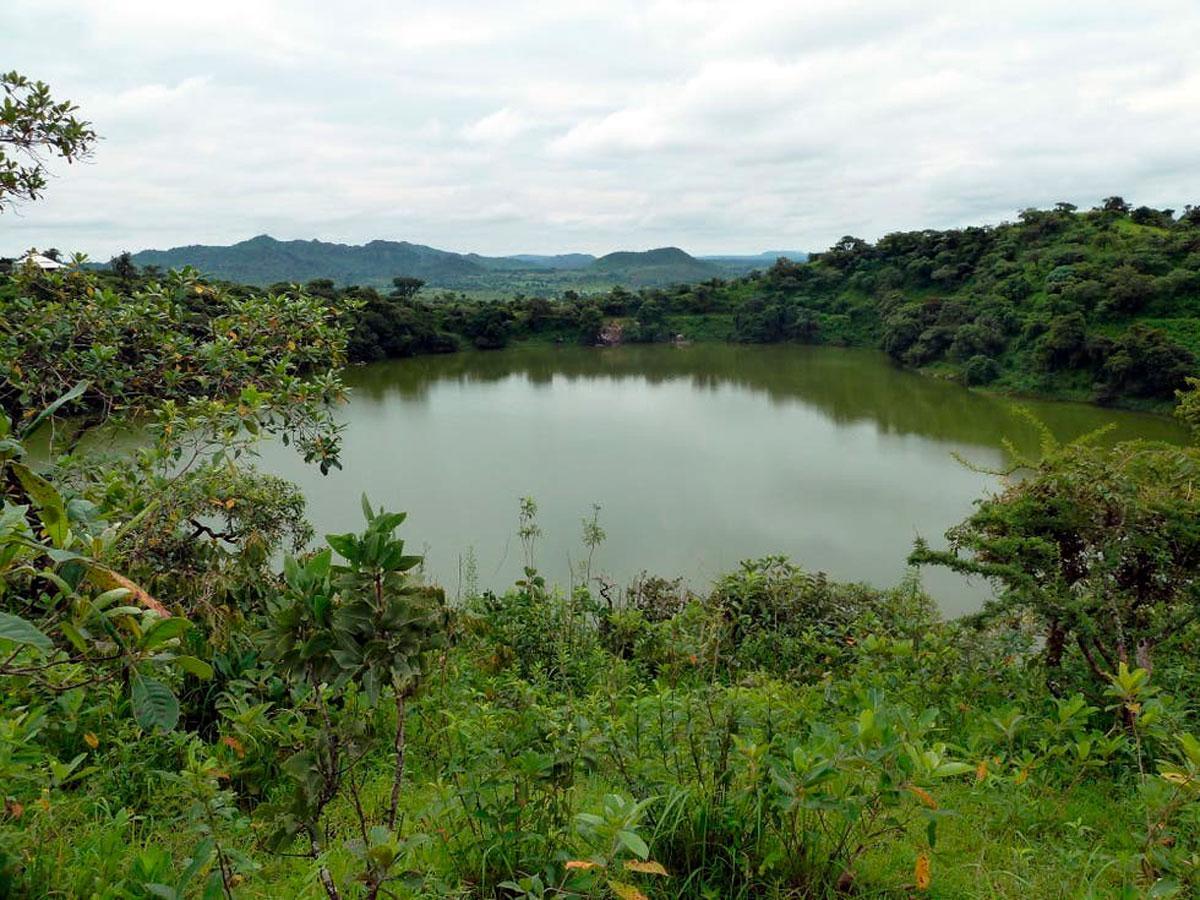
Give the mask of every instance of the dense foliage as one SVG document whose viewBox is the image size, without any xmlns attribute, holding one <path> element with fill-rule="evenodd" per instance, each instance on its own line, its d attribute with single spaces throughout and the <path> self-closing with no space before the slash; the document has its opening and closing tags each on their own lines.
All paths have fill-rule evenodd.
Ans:
<svg viewBox="0 0 1200 900">
<path fill-rule="evenodd" d="M 992 383 L 1020 390 L 1071 394 L 1103 401 L 1169 399 L 1195 369 L 1200 340 L 1196 327 L 1200 301 L 1200 211 L 1190 208 L 1177 220 L 1170 210 L 1133 209 L 1118 198 L 1110 198 L 1099 208 L 1082 213 L 1065 203 L 1050 211 L 1026 210 L 1017 223 L 997 227 L 888 235 L 873 245 L 846 237 L 805 271 L 792 272 L 796 292 L 830 299 L 802 305 L 826 313 L 869 314 L 881 346 L 898 361 L 915 366 L 947 366 L 971 383 Z M 777 281 L 788 273 L 776 271 L 764 277 Z"/>
<path fill-rule="evenodd" d="M 1004 610 L 975 623 L 941 623 L 915 582 L 890 591 L 833 583 L 776 558 L 748 562 L 699 596 L 661 579 L 646 579 L 625 593 L 550 590 L 532 566 L 508 593 L 474 595 L 454 611 L 408 576 L 415 562 L 391 533 L 403 519 L 368 509 L 363 533 L 330 536 L 328 550 L 287 563 L 265 606 L 225 625 L 200 622 L 167 630 L 156 616 L 142 637 L 165 674 L 135 676 L 147 685 L 178 685 L 175 705 L 156 689 L 127 707 L 104 686 L 71 687 L 35 711 L 22 704 L 35 690 L 25 670 L 46 671 L 58 652 L 49 640 L 9 630 L 22 670 L 6 674 L 4 762 L 11 786 L 3 828 L 4 876 L 17 894 L 47 885 L 74 896 L 216 896 L 823 896 L 842 893 L 998 896 L 1188 894 L 1200 884 L 1200 755 L 1187 680 L 1195 676 L 1196 627 L 1180 627 L 1160 645 L 1154 674 L 1126 664 L 1099 682 L 1080 655 L 1059 661 L 1057 696 L 1043 687 L 1048 661 L 1035 638 L 1037 625 Z M 531 564 L 538 530 L 528 503 L 520 525 Z"/>
<path fill-rule="evenodd" d="M 494 300 L 423 288 L 424 281 L 410 275 L 395 278 L 390 292 L 368 286 L 338 287 L 331 278 L 309 282 L 308 291 L 360 309 L 351 324 L 350 357 L 362 361 L 471 348 L 496 349 L 516 340 L 656 342 L 676 339 L 819 343 L 879 347 L 898 363 L 993 389 L 1137 406 L 1166 407 L 1197 368 L 1200 342 L 1200 212 L 1190 207 L 1178 218 L 1167 210 L 1133 209 L 1116 197 L 1095 210 L 1081 213 L 1065 203 L 1050 211 L 1026 210 L 1015 223 L 1000 226 L 890 234 L 874 244 L 848 237 L 805 264 L 782 258 L 767 270 L 728 280 L 721 277 L 667 287 L 617 288 L 588 292 L 566 289 L 555 295 L 519 292 Z"/>
</svg>

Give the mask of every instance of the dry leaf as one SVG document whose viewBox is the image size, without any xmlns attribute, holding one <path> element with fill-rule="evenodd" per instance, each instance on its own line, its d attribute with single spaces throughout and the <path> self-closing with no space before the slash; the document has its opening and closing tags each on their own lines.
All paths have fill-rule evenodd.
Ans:
<svg viewBox="0 0 1200 900">
<path fill-rule="evenodd" d="M 5 800 L 5 811 L 12 819 L 16 820 L 21 818 L 25 809 L 22 804 L 15 800 Z"/>
<path fill-rule="evenodd" d="M 988 761 L 985 759 L 979 762 L 976 768 L 975 775 L 977 782 L 983 781 L 988 775 Z"/>
<path fill-rule="evenodd" d="M 608 885 L 613 892 L 621 900 L 650 900 L 647 896 L 634 886 L 614 880 L 609 880 Z"/>
<path fill-rule="evenodd" d="M 99 740 L 95 734 L 91 732 L 88 732 L 83 735 L 84 742 L 93 750 L 97 749 L 99 744 Z"/>
<path fill-rule="evenodd" d="M 917 889 L 921 891 L 925 891 L 929 889 L 931 885 L 931 871 L 929 857 L 923 853 L 918 855 L 914 868 L 914 878 Z"/>
<path fill-rule="evenodd" d="M 245 749 L 242 743 L 237 739 L 231 736 L 225 736 L 221 738 L 221 742 L 232 749 L 240 760 L 245 757 Z"/>
<path fill-rule="evenodd" d="M 641 861 L 631 860 L 625 862 L 624 867 L 628 870 L 645 874 L 652 874 L 666 877 L 670 877 L 668 871 L 659 863 L 655 861 Z"/>
<path fill-rule="evenodd" d="M 568 870 L 588 870 L 597 867 L 597 863 L 591 861 L 577 860 L 572 860 L 565 863 L 565 868 Z"/>
<path fill-rule="evenodd" d="M 165 617 L 171 617 L 171 613 L 163 604 L 127 578 L 105 567 L 93 563 L 89 569 L 89 578 L 95 586 L 105 591 L 120 588 L 124 588 L 130 592 L 130 598 L 144 607 L 154 611 Z"/>
<path fill-rule="evenodd" d="M 909 789 L 915 796 L 919 798 L 926 807 L 932 810 L 938 810 L 938 805 L 934 798 L 926 790 L 914 785 L 910 785 Z"/>
</svg>

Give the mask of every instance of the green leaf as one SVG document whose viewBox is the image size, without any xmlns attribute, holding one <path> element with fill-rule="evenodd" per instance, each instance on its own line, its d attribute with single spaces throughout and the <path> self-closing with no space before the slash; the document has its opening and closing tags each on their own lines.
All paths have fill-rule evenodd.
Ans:
<svg viewBox="0 0 1200 900">
<path fill-rule="evenodd" d="M 66 507 L 60 493 L 44 478 L 33 471 L 23 464 L 14 462 L 9 466 L 39 511 L 39 516 L 46 531 L 56 546 L 62 546 L 65 542 L 69 526 Z"/>
<path fill-rule="evenodd" d="M 6 613 L 0 613 L 0 639 L 11 641 L 18 644 L 32 646 L 47 652 L 54 648 L 51 639 L 31 623 L 20 617 Z"/>
<path fill-rule="evenodd" d="M 301 569 L 299 563 L 292 555 L 288 554 L 283 560 L 284 576 L 287 584 L 295 590 L 301 590 L 299 581 Z"/>
<path fill-rule="evenodd" d="M 932 772 L 932 776 L 937 778 L 948 777 L 966 773 L 974 770 L 974 767 L 969 764 L 961 762 L 946 762 L 937 766 Z"/>
<path fill-rule="evenodd" d="M 619 841 L 625 847 L 640 858 L 644 859 L 648 857 L 649 853 L 649 847 L 642 838 L 632 831 L 626 830 L 620 830 L 617 835 Z"/>
<path fill-rule="evenodd" d="M 326 541 L 339 555 L 351 562 L 355 561 L 358 554 L 358 541 L 357 536 L 351 533 L 344 534 L 326 534 Z"/>
<path fill-rule="evenodd" d="M 73 625 L 73 624 L 63 621 L 59 627 L 63 634 L 78 651 L 83 652 L 87 651 L 87 644 L 81 632 Z"/>
<path fill-rule="evenodd" d="M 20 429 L 20 436 L 25 437 L 34 433 L 42 423 L 52 416 L 63 406 L 81 396 L 87 389 L 90 383 L 85 380 L 76 384 L 67 392 L 52 402 L 25 425 Z"/>
<path fill-rule="evenodd" d="M 175 665 L 192 675 L 203 680 L 208 680 L 212 678 L 214 673 L 213 667 L 208 663 L 196 657 L 188 655 L 184 655 L 174 658 L 172 661 Z"/>
<path fill-rule="evenodd" d="M 134 678 L 131 687 L 131 696 L 135 720 L 145 730 L 171 731 L 178 722 L 180 712 L 179 702 L 171 690 L 162 682 L 139 675 Z"/>
<path fill-rule="evenodd" d="M 212 857 L 215 850 L 215 843 L 212 838 L 206 838 L 198 843 L 192 854 L 191 860 L 180 877 L 178 883 L 181 888 L 186 888 L 190 883 L 208 863 Z"/>
<path fill-rule="evenodd" d="M 318 581 L 322 581 L 329 575 L 332 565 L 332 553 L 327 549 L 314 554 L 312 558 L 306 563 L 306 570 L 312 578 Z"/>
<path fill-rule="evenodd" d="M 162 619 L 154 623 L 146 632 L 139 642 L 139 648 L 143 650 L 151 650 L 164 644 L 168 641 L 180 636 L 189 628 L 191 623 L 186 618 L 174 617 Z"/>
<path fill-rule="evenodd" d="M 201 900 L 223 900 L 228 896 L 224 888 L 221 872 L 219 868 L 214 868 L 209 874 L 207 879 L 201 896 Z"/>
</svg>

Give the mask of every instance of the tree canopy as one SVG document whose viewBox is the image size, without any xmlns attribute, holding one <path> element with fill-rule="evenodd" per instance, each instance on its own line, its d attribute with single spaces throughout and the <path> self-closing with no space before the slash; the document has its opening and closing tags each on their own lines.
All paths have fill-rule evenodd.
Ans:
<svg viewBox="0 0 1200 900">
<path fill-rule="evenodd" d="M 40 81 L 32 81 L 14 71 L 0 75 L 0 89 L 3 93 L 3 101 L 0 105 L 0 213 L 19 202 L 38 199 L 46 187 L 49 173 L 45 157 L 58 157 L 69 163 L 87 158 L 98 138 L 90 123 L 75 116 L 77 107 L 68 101 L 54 101 L 49 86 Z"/>
</svg>

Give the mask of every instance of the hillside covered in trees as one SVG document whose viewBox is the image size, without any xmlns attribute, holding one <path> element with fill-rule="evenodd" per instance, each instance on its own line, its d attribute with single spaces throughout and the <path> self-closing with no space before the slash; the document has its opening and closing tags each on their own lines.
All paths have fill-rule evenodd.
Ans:
<svg viewBox="0 0 1200 900">
<path fill-rule="evenodd" d="M 596 342 L 603 332 L 622 341 L 727 340 L 751 343 L 797 342 L 880 348 L 898 363 L 986 389 L 1152 408 L 1166 407 L 1200 363 L 1200 211 L 1190 207 L 1181 215 L 1130 205 L 1112 197 L 1092 211 L 1079 211 L 1063 203 L 1051 210 L 1026 210 L 1017 221 L 996 226 L 889 234 L 873 244 L 850 236 L 803 264 L 782 257 L 766 269 L 731 279 L 718 277 L 661 287 L 514 295 L 487 301 L 428 287 L 418 278 L 397 278 L 388 293 L 369 286 L 338 287 L 330 278 L 313 280 L 309 290 L 353 302 L 350 359 L 364 361 L 473 347 L 491 350 L 521 339 Z M 678 251 L 653 251 L 655 271 L 677 273 Z M 621 253 L 592 264 L 624 264 Z"/>
<path fill-rule="evenodd" d="M 873 244 L 847 236 L 809 265 L 782 264 L 725 290 L 737 318 L 733 335 L 742 340 L 806 340 L 878 345 L 902 364 L 955 375 L 970 384 L 1111 402 L 1167 400 L 1196 369 L 1200 342 L 1200 209 L 1190 207 L 1177 219 L 1171 211 L 1132 207 L 1118 196 L 1085 213 L 1063 203 L 1051 210 L 1025 210 L 1017 222 L 998 226 L 890 234 Z"/>
</svg>

